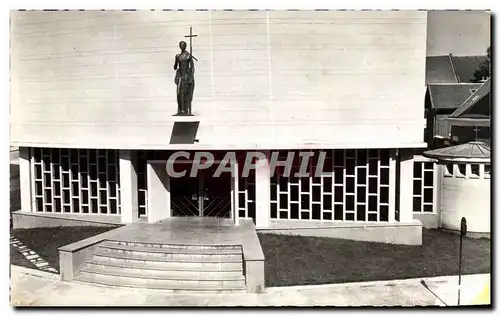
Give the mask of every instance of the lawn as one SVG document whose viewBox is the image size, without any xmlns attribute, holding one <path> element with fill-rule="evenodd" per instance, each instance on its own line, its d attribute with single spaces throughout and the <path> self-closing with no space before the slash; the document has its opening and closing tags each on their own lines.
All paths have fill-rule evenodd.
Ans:
<svg viewBox="0 0 500 316">
<path fill-rule="evenodd" d="M 37 253 L 40 257 L 47 261 L 50 265 L 59 271 L 59 254 L 57 249 L 62 246 L 100 234 L 117 227 L 100 227 L 80 226 L 78 227 L 62 227 L 46 228 L 24 229 L 19 229 L 11 230 L 11 234 L 17 238 L 26 246 Z M 16 249 L 11 246 L 11 264 L 18 265 L 30 268 L 35 267 Z"/>
<path fill-rule="evenodd" d="M 423 246 L 396 245 L 327 238 L 307 237 L 265 234 L 258 234 L 265 256 L 265 268 L 266 286 L 283 286 L 351 282 L 398 279 L 452 275 L 458 275 L 459 236 L 442 231 L 423 229 Z M 463 250 L 464 260 L 462 265 L 464 274 L 490 273 L 490 240 L 482 239 L 467 239 L 463 242 Z"/>
<path fill-rule="evenodd" d="M 459 236 L 438 230 L 423 229 L 423 246 L 398 245 L 325 238 L 262 234 L 258 234 L 265 256 L 265 270 L 266 286 L 281 286 L 334 283 L 369 281 L 453 275 L 458 273 Z M 59 270 L 58 248 L 62 246 L 105 232 L 114 228 L 104 227 L 58 227 L 54 228 L 20 229 L 12 230 L 11 233 L 55 268 Z M 465 238 L 464 243 L 464 253 L 463 274 L 490 273 L 490 240 Z M 16 250 L 11 248 L 11 263 L 27 267 L 34 267 Z"/>
</svg>

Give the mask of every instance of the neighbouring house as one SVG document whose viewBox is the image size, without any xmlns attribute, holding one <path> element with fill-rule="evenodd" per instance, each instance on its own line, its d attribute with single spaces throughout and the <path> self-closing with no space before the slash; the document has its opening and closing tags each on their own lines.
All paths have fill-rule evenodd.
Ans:
<svg viewBox="0 0 500 316">
<path fill-rule="evenodd" d="M 451 133 L 452 141 L 457 144 L 464 144 L 473 141 L 479 141 L 490 145 L 491 133 L 491 88 L 490 79 L 488 79 L 471 95 L 447 118 L 447 122 L 451 125 Z"/>
<path fill-rule="evenodd" d="M 466 213 L 457 210 L 453 201 L 459 195 L 469 198 L 471 195 L 467 191 L 470 185 L 475 189 L 478 184 L 485 191 L 477 195 L 478 214 L 485 216 L 490 213 L 489 203 L 484 197 L 489 195 L 489 172 L 490 116 L 491 110 L 490 79 L 483 83 L 471 83 L 475 71 L 487 57 L 478 56 L 466 57 L 449 56 L 427 57 L 427 81 L 428 85 L 425 103 L 427 127 L 425 135 L 429 151 L 415 150 L 414 206 L 414 217 L 422 221 L 425 227 L 433 228 L 440 227 L 448 228 L 457 226 L 456 216 Z M 481 151 L 479 156 L 465 153 L 468 148 L 481 148 L 488 147 L 488 158 L 484 157 Z M 490 233 L 485 228 L 474 223 L 476 232 L 481 233 Z M 478 174 L 480 166 L 485 169 L 477 182 L 474 174 Z M 450 161 L 454 162 L 456 170 L 450 167 Z M 466 144 L 461 147 L 452 146 Z M 447 164 L 448 169 L 444 169 Z"/>
</svg>

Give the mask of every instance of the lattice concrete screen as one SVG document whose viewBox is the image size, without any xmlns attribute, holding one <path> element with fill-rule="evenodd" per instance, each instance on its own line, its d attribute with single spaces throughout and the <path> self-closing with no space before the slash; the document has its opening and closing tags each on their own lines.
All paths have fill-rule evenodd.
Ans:
<svg viewBox="0 0 500 316">
<path fill-rule="evenodd" d="M 271 180 L 271 219 L 290 219 L 336 221 L 356 221 L 387 222 L 389 218 L 389 189 L 390 167 L 390 149 L 347 149 L 338 150 L 327 150 L 323 170 L 320 177 L 314 177 L 318 154 L 314 155 L 309 164 L 310 177 L 296 177 L 292 176 L 300 169 L 300 161 L 294 162 L 291 177 L 283 176 L 284 168 L 279 168 Z"/>
<path fill-rule="evenodd" d="M 437 192 L 436 188 L 438 183 L 436 168 L 437 168 L 437 163 L 425 159 L 420 162 L 416 156 L 414 164 L 413 187 L 413 212 L 420 212 L 431 213 L 436 212 L 436 197 L 435 195 Z"/>
<path fill-rule="evenodd" d="M 109 215 L 120 215 L 119 167 L 117 150 L 38 148 L 30 149 L 31 157 L 31 172 L 36 212 L 61 213 L 75 213 Z"/>
</svg>

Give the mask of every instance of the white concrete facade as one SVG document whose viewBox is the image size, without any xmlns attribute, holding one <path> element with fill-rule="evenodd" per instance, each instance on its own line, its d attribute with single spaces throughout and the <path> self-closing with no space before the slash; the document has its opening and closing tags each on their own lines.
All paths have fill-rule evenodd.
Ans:
<svg viewBox="0 0 500 316">
<path fill-rule="evenodd" d="M 414 155 L 412 150 L 400 150 L 400 188 L 399 217 L 400 217 L 398 221 L 408 223 L 413 221 L 413 173 Z"/>
<path fill-rule="evenodd" d="M 453 173 L 445 172 L 441 189 L 440 211 L 441 227 L 448 229 L 459 231 L 460 227 L 461 218 L 465 217 L 467 221 L 468 231 L 474 233 L 481 233 L 490 234 L 491 221 L 490 221 L 492 209 L 490 204 L 491 196 L 491 180 L 489 176 L 485 178 L 484 171 L 484 164 L 477 165 L 480 173 L 472 177 L 471 164 L 461 164 L 466 171 L 465 174 L 460 174 L 457 163 L 453 167 Z"/>
<path fill-rule="evenodd" d="M 74 11 L 64 12 L 12 11 L 11 16 L 11 138 L 14 145 L 30 147 L 119 149 L 119 181 L 120 189 L 120 218 L 122 223 L 132 223 L 139 220 L 138 183 L 138 174 L 135 154 L 143 150 L 259 151 L 267 154 L 255 174 L 254 214 L 249 217 L 249 206 L 245 205 L 247 218 L 253 216 L 257 228 L 270 228 L 274 219 L 271 215 L 271 178 L 268 150 L 390 149 L 389 166 L 375 163 L 376 174 L 369 174 L 369 158 L 364 164 L 364 179 L 366 222 L 377 212 L 375 221 L 380 221 L 380 204 L 384 204 L 384 222 L 395 223 L 397 210 L 400 223 L 413 223 L 412 204 L 413 148 L 423 147 L 426 42 L 427 36 L 427 13 L 416 11 L 232 11 L 134 11 Z M 197 58 L 193 107 L 194 118 L 172 117 L 177 108 L 172 64 L 180 42 L 189 30 L 190 25 L 198 36 L 193 41 L 193 55 Z M 145 170 L 147 177 L 147 221 L 153 223 L 171 216 L 170 180 L 161 161 L 148 161 Z M 200 121 L 194 144 L 171 145 L 169 140 L 174 123 L 183 120 Z M 333 189 L 352 182 L 356 190 L 348 194 L 344 187 L 341 194 L 357 200 L 349 215 L 357 217 L 358 171 L 348 175 L 343 170 L 341 186 L 330 176 Z M 238 175 L 231 182 L 232 220 L 238 225 L 240 216 Z M 32 188 L 28 181 L 23 192 L 23 210 L 32 211 Z M 324 191 L 320 190 L 321 202 L 312 202 L 313 185 L 311 180 L 308 220 L 315 221 L 312 214 L 323 201 Z M 388 201 L 379 200 L 381 169 L 385 175 L 384 193 L 389 191 Z M 396 148 L 402 153 L 400 179 L 396 178 Z M 21 175 L 30 180 L 29 154 L 23 164 Z M 369 181 L 376 178 L 377 191 L 368 193 Z M 401 185 L 398 210 L 396 188 L 397 180 Z M 369 214 L 369 205 L 375 196 L 375 206 Z M 322 212 L 319 221 L 334 220 L 323 218 Z M 345 216 L 340 221 L 352 221 Z"/>
<path fill-rule="evenodd" d="M 260 159 L 259 163 L 259 167 L 255 170 L 256 174 L 255 184 L 256 198 L 256 220 L 255 224 L 257 228 L 264 227 L 268 227 L 270 224 L 270 176 L 271 178 L 270 169 L 269 159 L 271 154 L 267 151 L 268 152 L 264 152 L 266 158 Z"/>
<path fill-rule="evenodd" d="M 165 164 L 159 163 L 147 163 L 147 183 L 148 193 L 147 197 L 148 213 L 148 222 L 152 223 L 153 222 L 171 217 L 170 189 L 170 180 L 166 171 Z"/>
<path fill-rule="evenodd" d="M 163 149 L 181 149 L 360 148 L 403 148 L 423 145 L 424 108 L 427 13 L 423 11 L 196 11 L 173 12 L 148 10 L 131 12 L 115 11 L 71 11 L 67 12 L 11 11 L 11 140 L 13 145 L 70 148 Z M 178 43 L 189 31 L 189 25 L 198 36 L 193 41 L 193 54 L 198 58 L 193 106 L 195 117 L 200 120 L 197 143 L 187 146 L 169 145 L 169 139 L 177 110 L 174 82 L 173 60 L 178 51 Z"/>
<path fill-rule="evenodd" d="M 30 212 L 34 211 L 34 201 L 32 198 L 33 190 L 31 178 L 32 170 L 32 166 L 30 161 L 31 157 L 30 153 L 30 149 L 26 147 L 19 147 L 19 174 L 20 182 L 21 204 L 21 211 L 26 212 Z"/>
</svg>

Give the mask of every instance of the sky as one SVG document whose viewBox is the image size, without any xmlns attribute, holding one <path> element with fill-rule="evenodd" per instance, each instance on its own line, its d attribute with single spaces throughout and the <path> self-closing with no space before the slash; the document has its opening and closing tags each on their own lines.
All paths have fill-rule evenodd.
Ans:
<svg viewBox="0 0 500 316">
<path fill-rule="evenodd" d="M 490 44 L 490 12 L 484 11 L 429 11 L 428 15 L 427 56 L 432 56 L 447 55 L 451 53 L 456 56 L 463 56 L 486 55 L 486 50 Z"/>
</svg>

